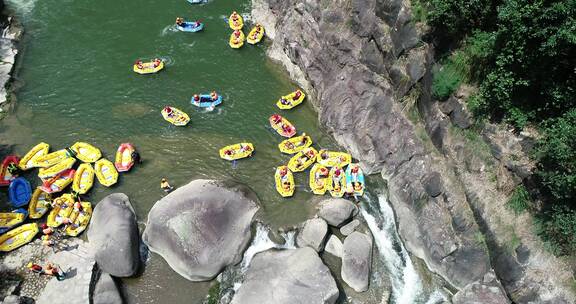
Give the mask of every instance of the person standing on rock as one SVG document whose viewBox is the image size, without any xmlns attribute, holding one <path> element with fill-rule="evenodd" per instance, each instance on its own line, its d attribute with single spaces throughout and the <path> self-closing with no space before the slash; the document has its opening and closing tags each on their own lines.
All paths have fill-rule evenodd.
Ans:
<svg viewBox="0 0 576 304">
<path fill-rule="evenodd" d="M 173 188 L 168 182 L 166 178 L 162 178 L 160 188 L 161 186 L 161 189 L 168 193 L 172 191 L 173 189 Z"/>
</svg>

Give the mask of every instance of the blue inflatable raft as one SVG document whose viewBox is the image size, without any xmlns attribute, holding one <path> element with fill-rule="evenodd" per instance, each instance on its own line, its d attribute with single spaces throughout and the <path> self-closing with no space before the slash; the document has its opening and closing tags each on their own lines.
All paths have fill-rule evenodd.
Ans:
<svg viewBox="0 0 576 304">
<path fill-rule="evenodd" d="M 213 101 L 209 94 L 202 94 L 204 95 L 199 95 L 200 99 L 198 102 L 193 100 L 195 99 L 191 97 L 191 104 L 201 108 L 212 108 L 222 103 L 222 96 L 218 95 L 218 99 L 214 100 Z"/>
<path fill-rule="evenodd" d="M 188 32 L 197 32 L 202 30 L 204 26 L 203 22 L 198 24 L 200 25 L 196 25 L 196 22 L 182 22 L 183 26 L 178 25 L 176 26 L 179 31 Z"/>
<path fill-rule="evenodd" d="M 348 165 L 346 172 L 346 183 L 347 193 L 356 196 L 362 196 L 364 192 L 365 188 L 365 182 L 364 175 L 361 169 L 357 163 Z M 353 174 L 352 172 L 352 168 L 356 168 L 357 172 Z"/>
<path fill-rule="evenodd" d="M 19 177 L 11 182 L 8 190 L 9 198 L 10 202 L 13 207 L 21 207 L 25 205 L 30 201 L 32 193 L 30 184 L 25 178 Z"/>
</svg>

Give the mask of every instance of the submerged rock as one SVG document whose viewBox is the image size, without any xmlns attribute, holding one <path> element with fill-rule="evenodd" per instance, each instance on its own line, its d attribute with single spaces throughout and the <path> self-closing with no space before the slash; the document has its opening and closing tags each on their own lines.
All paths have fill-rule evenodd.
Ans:
<svg viewBox="0 0 576 304">
<path fill-rule="evenodd" d="M 259 208 L 255 194 L 248 188 L 239 184 L 210 180 L 195 180 L 171 193 L 156 203 L 149 212 L 147 225 L 143 235 L 143 239 L 150 249 L 162 256 L 175 271 L 187 279 L 193 281 L 204 281 L 213 279 L 224 267 L 240 262 L 244 251 L 250 242 L 251 234 L 250 228 L 253 216 Z"/>
<path fill-rule="evenodd" d="M 307 246 L 314 249 L 317 253 L 323 250 L 325 238 L 327 234 L 328 230 L 327 223 L 323 219 L 319 218 L 314 218 L 306 221 L 303 225 L 302 229 L 298 233 L 296 240 L 298 246 L 303 247 Z"/>
<path fill-rule="evenodd" d="M 334 279 L 315 251 L 310 248 L 306 247 L 301 249 L 283 250 L 270 250 L 257 254 L 252 261 L 246 273 L 244 281 L 232 300 L 231 304 L 248 304 L 263 303 L 286 304 L 298 303 L 315 304 L 332 304 L 336 302 L 339 292 Z"/>
<path fill-rule="evenodd" d="M 348 200 L 338 198 L 336 199 L 329 199 L 325 200 L 320 203 L 319 208 L 318 215 L 325 220 L 329 225 L 337 227 L 341 226 L 344 223 L 357 212 L 357 208 L 353 203 Z"/>
<path fill-rule="evenodd" d="M 362 292 L 368 289 L 372 260 L 371 262 L 372 250 L 372 240 L 370 236 L 359 232 L 354 232 L 344 240 L 343 246 L 342 265 L 341 274 L 344 281 L 357 292 Z"/>
<path fill-rule="evenodd" d="M 116 193 L 107 196 L 96 205 L 87 234 L 89 242 L 97 263 L 102 271 L 118 277 L 126 277 L 133 276 L 138 270 L 140 263 L 139 240 L 139 235 L 136 216 L 127 196 L 121 193 Z"/>
<path fill-rule="evenodd" d="M 502 286 L 494 273 L 491 271 L 486 273 L 482 280 L 470 284 L 455 294 L 452 300 L 453 304 L 506 304 L 510 303 Z"/>
</svg>

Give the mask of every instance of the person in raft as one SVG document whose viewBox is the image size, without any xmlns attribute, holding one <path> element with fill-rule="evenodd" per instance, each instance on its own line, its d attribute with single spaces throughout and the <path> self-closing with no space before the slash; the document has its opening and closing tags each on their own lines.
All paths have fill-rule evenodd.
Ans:
<svg viewBox="0 0 576 304">
<path fill-rule="evenodd" d="M 175 22 L 177 26 L 184 27 L 185 25 L 183 19 L 184 18 L 178 17 L 177 17 Z"/>
<path fill-rule="evenodd" d="M 302 137 L 299 143 L 300 146 L 305 146 L 308 140 L 307 137 L 306 133 L 302 133 L 301 137 L 302 135 Z"/>
<path fill-rule="evenodd" d="M 234 30 L 234 32 L 233 32 L 235 37 L 237 38 L 235 39 L 239 39 L 240 35 L 240 31 L 238 30 Z"/>
<path fill-rule="evenodd" d="M 137 60 L 135 63 L 135 65 L 136 65 L 138 69 L 142 69 L 144 68 L 143 64 L 141 60 Z"/>
<path fill-rule="evenodd" d="M 291 103 L 289 101 L 282 97 L 280 100 L 280 103 L 284 105 L 290 105 Z"/>
<path fill-rule="evenodd" d="M 154 61 L 154 66 L 155 68 L 159 66 L 160 66 L 161 62 L 162 62 L 161 59 L 157 58 L 155 58 Z"/>
<path fill-rule="evenodd" d="M 238 15 L 236 11 L 233 11 L 232 15 L 231 17 L 235 25 L 236 25 L 236 23 L 238 20 Z"/>
<path fill-rule="evenodd" d="M 174 115 L 172 108 L 168 106 L 165 106 L 163 110 L 165 112 L 166 112 L 168 117 L 173 117 Z"/>
<path fill-rule="evenodd" d="M 301 96 L 302 94 L 300 90 L 297 90 L 293 98 L 294 101 L 298 100 Z"/>
<path fill-rule="evenodd" d="M 244 152 L 250 152 L 251 150 L 250 146 L 248 145 L 241 145 L 241 151 Z"/>
<path fill-rule="evenodd" d="M 193 101 L 196 103 L 200 103 L 200 98 L 198 94 L 194 94 L 193 97 Z"/>
<path fill-rule="evenodd" d="M 134 163 L 141 164 L 142 162 L 140 154 L 136 151 L 138 150 L 133 150 L 132 154 L 131 152 L 131 157 L 134 162 Z"/>
<path fill-rule="evenodd" d="M 280 173 L 281 180 L 283 189 L 287 191 L 288 190 L 290 189 L 290 184 L 287 173 L 287 168 L 285 167 L 281 169 L 279 173 Z"/>
<path fill-rule="evenodd" d="M 217 100 L 219 97 L 216 91 L 212 91 L 210 95 L 211 99 L 213 100 Z"/>
<path fill-rule="evenodd" d="M 168 193 L 172 191 L 173 189 L 173 188 L 168 182 L 166 178 L 162 178 L 161 183 L 160 185 L 161 189 Z"/>
</svg>

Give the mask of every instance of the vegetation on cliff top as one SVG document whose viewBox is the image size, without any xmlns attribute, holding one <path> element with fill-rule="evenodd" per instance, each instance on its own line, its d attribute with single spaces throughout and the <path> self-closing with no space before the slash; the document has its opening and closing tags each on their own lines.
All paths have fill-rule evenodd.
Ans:
<svg viewBox="0 0 576 304">
<path fill-rule="evenodd" d="M 530 124 L 538 127 L 543 135 L 535 147 L 533 156 L 538 163 L 537 176 L 544 194 L 549 198 L 546 207 L 539 215 L 538 233 L 560 254 L 573 253 L 576 248 L 576 238 L 568 236 L 576 230 L 576 115 L 576 1 L 570 0 L 544 1 L 502 0 L 413 0 L 413 10 L 416 19 L 427 22 L 432 27 L 431 36 L 440 51 L 441 65 L 435 72 L 432 90 L 435 97 L 442 100 L 449 97 L 463 81 L 478 85 L 478 93 L 469 99 L 468 106 L 477 118 L 483 118 L 510 123 L 519 130 Z M 510 205 L 520 209 L 529 204 L 530 198 L 522 188 L 512 195 Z"/>
</svg>

